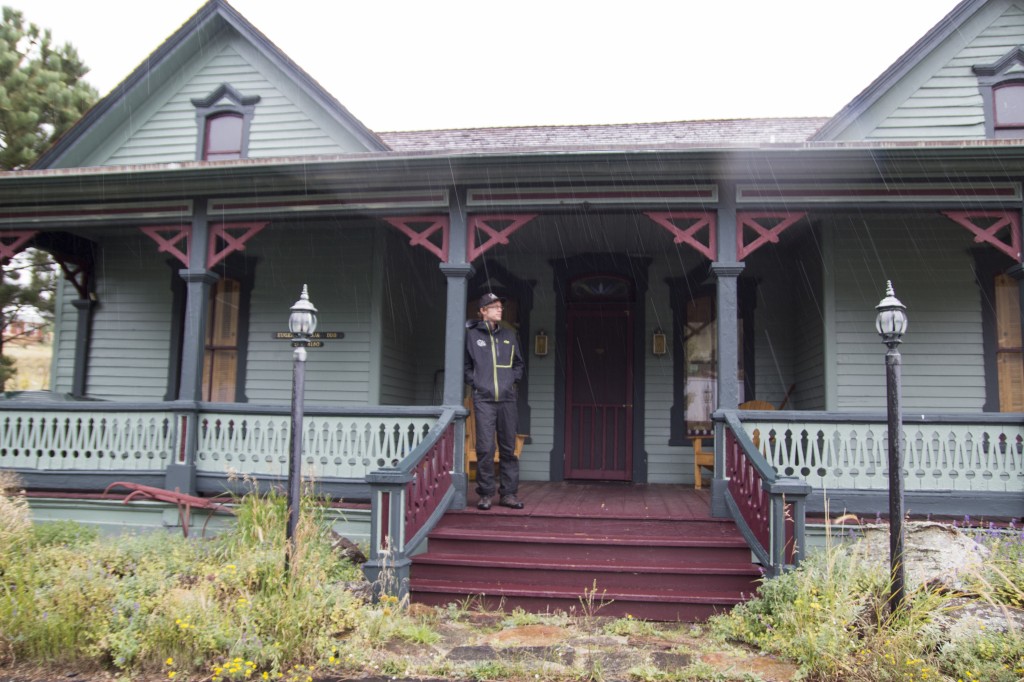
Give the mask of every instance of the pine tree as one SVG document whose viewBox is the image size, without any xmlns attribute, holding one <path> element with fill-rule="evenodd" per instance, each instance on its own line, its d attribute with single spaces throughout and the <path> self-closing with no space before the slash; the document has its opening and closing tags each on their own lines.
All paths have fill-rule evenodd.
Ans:
<svg viewBox="0 0 1024 682">
<path fill-rule="evenodd" d="M 70 128 L 97 99 L 97 91 L 82 79 L 88 70 L 71 44 L 54 47 L 51 32 L 25 21 L 21 12 L 4 6 L 0 35 L 0 170 L 18 170 L 29 166 L 51 142 Z M 8 262 L 0 262 L 0 374 L 0 392 L 15 371 L 12 360 L 3 355 L 3 343 L 29 332 L 36 327 L 49 324 L 52 319 L 56 281 L 56 267 L 46 252 L 31 249 Z M 11 323 L 33 310 L 28 331 L 14 334 Z"/>
<path fill-rule="evenodd" d="M 0 168 L 10 170 L 26 167 L 57 137 L 70 128 L 97 99 L 97 91 L 82 79 L 88 70 L 70 42 L 55 48 L 50 30 L 44 30 L 32 23 L 26 23 L 21 12 L 8 7 L 3 7 L 3 21 L 0 25 Z"/>
</svg>

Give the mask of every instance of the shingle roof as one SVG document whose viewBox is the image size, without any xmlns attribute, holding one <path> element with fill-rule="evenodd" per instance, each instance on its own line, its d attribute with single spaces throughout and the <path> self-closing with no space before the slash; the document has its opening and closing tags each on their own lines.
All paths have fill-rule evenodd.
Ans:
<svg viewBox="0 0 1024 682">
<path fill-rule="evenodd" d="M 567 125 L 477 128 L 377 133 L 393 150 L 402 152 L 519 150 L 632 148 L 760 146 L 766 144 L 797 144 L 805 142 L 830 119 L 821 117 L 793 118 L 735 119 L 599 125 Z"/>
</svg>

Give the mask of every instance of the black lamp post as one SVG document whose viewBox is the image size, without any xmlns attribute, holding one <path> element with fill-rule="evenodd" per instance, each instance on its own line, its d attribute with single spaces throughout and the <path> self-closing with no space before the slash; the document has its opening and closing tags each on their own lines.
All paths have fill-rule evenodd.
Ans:
<svg viewBox="0 0 1024 682">
<path fill-rule="evenodd" d="M 301 499 L 301 468 L 303 427 L 305 363 L 307 354 L 306 348 L 311 334 L 315 331 L 317 324 L 317 310 L 309 300 L 307 285 L 304 284 L 299 300 L 292 306 L 288 324 L 289 330 L 293 335 L 293 382 L 291 404 L 291 425 L 287 504 L 289 513 L 286 531 L 287 548 L 284 567 L 289 570 L 295 547 L 294 537 L 298 523 Z"/>
<path fill-rule="evenodd" d="M 904 500 L 902 411 L 901 400 L 901 355 L 898 349 L 908 324 L 905 306 L 895 297 L 891 281 L 887 281 L 885 296 L 877 306 L 876 328 L 888 350 L 885 357 L 886 363 L 888 451 L 889 487 L 890 557 L 890 611 L 901 607 L 904 601 L 905 585 L 903 507 Z"/>
</svg>

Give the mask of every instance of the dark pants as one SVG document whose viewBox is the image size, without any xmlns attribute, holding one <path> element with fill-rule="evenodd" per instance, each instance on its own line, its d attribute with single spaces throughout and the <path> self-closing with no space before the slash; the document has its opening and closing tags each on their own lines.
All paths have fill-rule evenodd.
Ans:
<svg viewBox="0 0 1024 682">
<path fill-rule="evenodd" d="M 519 479 L 519 463 L 514 454 L 518 416 L 515 401 L 497 402 L 478 400 L 474 397 L 477 460 L 476 481 L 476 492 L 482 497 L 492 497 L 495 492 L 495 481 L 493 456 L 496 431 L 500 465 L 500 478 L 498 490 L 500 496 L 517 494 Z"/>
</svg>

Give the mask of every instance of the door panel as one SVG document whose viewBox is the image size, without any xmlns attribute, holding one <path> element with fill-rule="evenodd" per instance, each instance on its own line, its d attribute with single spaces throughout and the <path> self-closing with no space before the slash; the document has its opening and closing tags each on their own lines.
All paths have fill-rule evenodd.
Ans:
<svg viewBox="0 0 1024 682">
<path fill-rule="evenodd" d="M 632 432 L 633 426 L 632 385 L 632 336 L 629 310 L 621 309 L 570 309 L 568 316 L 567 390 L 565 478 L 628 481 L 632 478 Z"/>
</svg>

